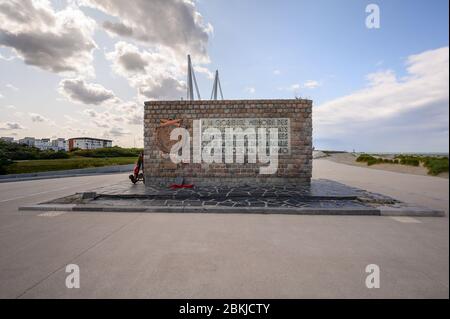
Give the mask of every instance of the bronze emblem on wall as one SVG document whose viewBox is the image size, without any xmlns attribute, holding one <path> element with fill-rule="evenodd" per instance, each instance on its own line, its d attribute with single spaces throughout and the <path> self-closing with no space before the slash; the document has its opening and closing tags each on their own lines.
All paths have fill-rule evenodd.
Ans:
<svg viewBox="0 0 450 319">
<path fill-rule="evenodd" d="M 156 135 L 156 139 L 155 143 L 159 150 L 164 154 L 169 154 L 172 146 L 178 141 L 174 140 L 170 140 L 170 133 L 174 128 L 181 127 L 182 121 L 181 119 L 161 119 L 160 124 L 155 131 Z"/>
</svg>

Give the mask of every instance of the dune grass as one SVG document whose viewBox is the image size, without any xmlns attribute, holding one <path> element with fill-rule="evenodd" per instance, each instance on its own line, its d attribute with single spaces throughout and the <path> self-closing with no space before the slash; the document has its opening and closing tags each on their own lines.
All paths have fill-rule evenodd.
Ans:
<svg viewBox="0 0 450 319">
<path fill-rule="evenodd" d="M 436 158 L 431 157 L 427 157 L 424 161 L 424 166 L 428 168 L 428 174 L 433 175 L 437 175 L 443 172 L 448 172 L 449 170 L 449 159 L 444 157 Z"/>
<path fill-rule="evenodd" d="M 67 159 L 34 160 L 18 161 L 7 166 L 5 170 L 5 174 L 10 174 L 29 173 L 49 171 L 64 170 L 100 167 L 107 166 L 133 164 L 137 161 L 137 157 L 122 157 L 100 158 L 75 157 Z"/>
<path fill-rule="evenodd" d="M 358 162 L 366 162 L 368 166 L 384 163 L 405 165 L 414 166 L 420 166 L 421 162 L 428 170 L 428 174 L 435 176 L 441 173 L 449 171 L 449 158 L 444 156 L 429 156 L 407 155 L 398 155 L 393 159 L 384 159 L 380 157 L 376 157 L 369 154 L 362 154 L 355 160 Z"/>
</svg>

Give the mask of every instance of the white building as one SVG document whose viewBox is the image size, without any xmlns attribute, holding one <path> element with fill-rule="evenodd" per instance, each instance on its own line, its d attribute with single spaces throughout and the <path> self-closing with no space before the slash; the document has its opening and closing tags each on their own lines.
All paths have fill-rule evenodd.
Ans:
<svg viewBox="0 0 450 319">
<path fill-rule="evenodd" d="M 0 137 L 0 141 L 1 140 L 5 142 L 14 143 L 15 141 L 13 137 Z"/>
<path fill-rule="evenodd" d="M 50 139 L 48 138 L 44 138 L 40 139 L 35 139 L 34 147 L 41 149 L 39 150 L 47 150 L 52 149 L 52 145 Z"/>
<path fill-rule="evenodd" d="M 69 150 L 69 146 L 67 140 L 63 138 L 58 138 L 51 141 L 51 148 L 55 151 L 60 151 L 62 150 L 67 151 Z"/>
<path fill-rule="evenodd" d="M 103 148 L 112 147 L 112 140 L 94 138 L 86 137 L 79 137 L 75 138 L 68 139 L 69 143 L 69 150 L 73 150 L 74 148 L 87 149 L 92 149 Z"/>
<path fill-rule="evenodd" d="M 58 151 L 63 150 L 68 151 L 69 149 L 68 141 L 67 140 L 63 138 L 59 138 L 52 140 L 52 141 L 48 138 L 37 139 L 33 137 L 26 137 L 17 141 L 20 144 L 24 144 L 29 146 L 38 148 L 41 150 L 51 150 Z"/>
<path fill-rule="evenodd" d="M 25 144 L 29 146 L 34 146 L 35 144 L 35 138 L 33 137 L 24 137 L 24 138 L 19 140 L 19 144 Z"/>
</svg>

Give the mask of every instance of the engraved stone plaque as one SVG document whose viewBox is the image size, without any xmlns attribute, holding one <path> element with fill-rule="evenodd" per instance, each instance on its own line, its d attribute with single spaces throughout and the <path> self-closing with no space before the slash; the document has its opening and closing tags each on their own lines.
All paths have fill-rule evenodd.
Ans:
<svg viewBox="0 0 450 319">
<path fill-rule="evenodd" d="M 266 137 L 267 153 L 269 153 L 269 146 L 274 142 L 272 137 L 269 133 L 269 128 L 274 128 L 278 129 L 278 137 L 279 155 L 290 155 L 290 119 L 288 118 L 201 118 L 201 130 L 202 136 L 206 129 L 213 128 L 219 129 L 221 131 L 223 140 L 223 146 L 228 141 L 225 132 L 225 128 L 241 129 L 244 131 L 249 128 L 253 128 L 256 134 L 258 134 L 258 128 L 265 128 L 267 133 Z M 248 143 L 248 136 L 246 136 L 244 140 L 245 146 L 250 146 Z M 237 140 L 235 135 L 233 144 L 236 145 Z M 202 142 L 202 147 L 206 142 Z"/>
</svg>

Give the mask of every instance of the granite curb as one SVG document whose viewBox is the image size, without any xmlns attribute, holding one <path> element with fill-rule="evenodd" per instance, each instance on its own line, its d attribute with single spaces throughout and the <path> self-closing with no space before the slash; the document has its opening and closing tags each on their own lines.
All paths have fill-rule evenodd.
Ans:
<svg viewBox="0 0 450 319">
<path fill-rule="evenodd" d="M 197 207 L 187 206 L 181 207 L 159 206 L 121 206 L 65 204 L 50 204 L 46 205 L 37 205 L 23 206 L 19 207 L 19 211 L 56 211 L 79 212 L 106 212 L 139 213 L 219 213 L 246 214 L 278 214 L 301 215 L 347 215 L 370 216 L 402 216 L 425 217 L 441 217 L 446 215 L 443 211 L 427 209 L 427 208 L 413 206 L 397 208 L 388 207 L 366 208 L 318 208 L 286 207 L 229 207 L 203 206 Z"/>
</svg>

